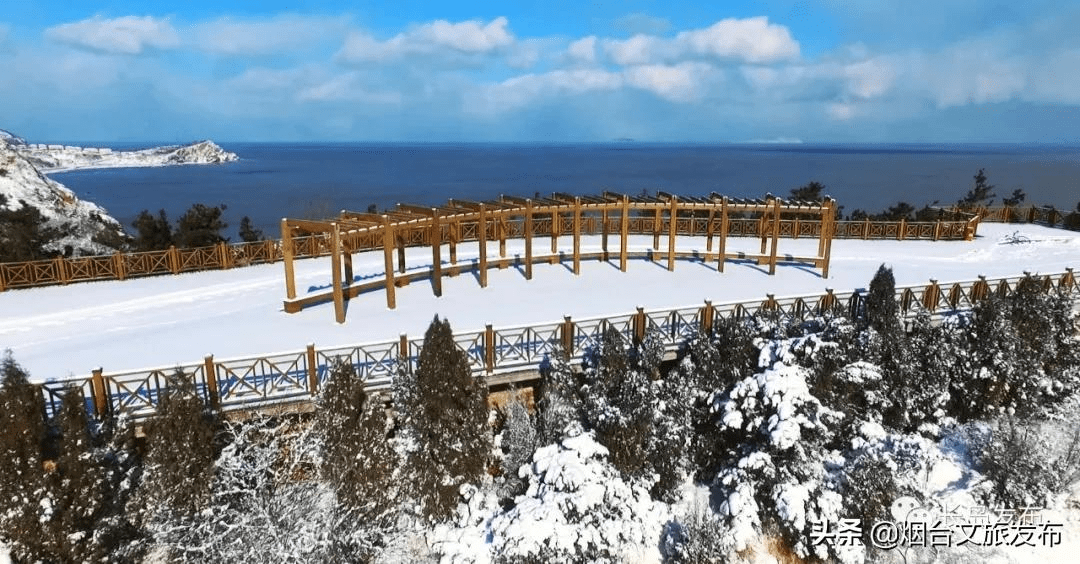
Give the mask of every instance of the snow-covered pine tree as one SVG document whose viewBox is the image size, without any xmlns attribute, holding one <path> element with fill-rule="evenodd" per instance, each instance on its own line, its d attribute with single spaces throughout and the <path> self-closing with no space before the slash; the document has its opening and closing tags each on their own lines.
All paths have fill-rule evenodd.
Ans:
<svg viewBox="0 0 1080 564">
<path fill-rule="evenodd" d="M 883 337 L 888 339 L 903 331 L 900 324 L 899 309 L 895 296 L 895 279 L 891 268 L 881 264 L 870 283 L 866 298 L 864 311 L 866 322 Z"/>
<path fill-rule="evenodd" d="M 340 359 L 332 366 L 329 379 L 321 392 L 315 423 L 315 431 L 322 439 L 323 446 L 320 473 L 333 486 L 340 506 L 355 517 L 351 522 L 376 530 L 389 526 L 393 520 L 397 491 L 393 477 L 398 464 L 396 453 L 388 440 L 387 417 L 384 407 L 378 397 L 366 393 L 364 383 L 358 376 L 353 365 Z"/>
<path fill-rule="evenodd" d="M 403 466 L 404 482 L 412 488 L 411 493 L 421 515 L 436 520 L 450 517 L 460 498 L 460 486 L 479 482 L 487 467 L 492 441 L 486 404 L 487 386 L 482 377 L 473 378 L 466 354 L 455 343 L 449 322 L 436 317 L 426 332 L 415 371 L 399 374 L 395 387 L 395 406 L 402 421 L 403 433 L 409 445 Z"/>
<path fill-rule="evenodd" d="M 162 391 L 157 413 L 146 424 L 148 452 L 145 458 L 145 469 L 138 497 L 136 522 L 152 525 L 160 519 L 169 519 L 175 516 L 190 516 L 205 507 L 210 495 L 212 472 L 215 456 L 215 421 L 199 397 L 190 376 L 177 369 L 169 378 L 167 387 Z"/>
<path fill-rule="evenodd" d="M 651 491 L 655 499 L 667 502 L 674 502 L 689 470 L 690 456 L 693 435 L 692 416 L 695 400 L 694 392 L 689 384 L 694 367 L 689 358 L 685 358 L 679 366 L 669 371 L 660 379 L 652 382 L 657 402 L 649 442 L 647 446 L 649 464 L 658 478 Z"/>
<path fill-rule="evenodd" d="M 970 355 L 969 374 L 953 383 L 955 388 L 952 396 L 955 400 L 953 412 L 958 419 L 965 421 L 995 412 L 997 408 L 1009 406 L 1012 395 L 1012 383 L 1019 379 L 1017 373 L 1029 369 L 1019 364 L 1019 336 L 1014 333 L 1010 318 L 1011 302 L 992 294 L 988 299 L 979 302 L 973 309 L 967 335 L 968 339 L 967 348 Z"/>
<path fill-rule="evenodd" d="M 4 500 L 0 510 L 0 541 L 7 544 L 12 556 L 18 560 L 35 561 L 43 558 L 43 540 L 41 532 L 41 518 L 48 518 L 51 511 L 45 493 L 45 479 L 42 463 L 42 449 L 46 434 L 43 399 L 40 390 L 29 382 L 28 375 L 12 358 L 10 351 L 6 351 L 0 363 L 0 418 L 3 422 L 0 438 L 0 499 Z"/>
<path fill-rule="evenodd" d="M 501 466 L 504 480 L 500 498 L 510 500 L 523 493 L 528 484 L 519 474 L 520 467 L 530 463 L 539 444 L 539 439 L 534 418 L 528 412 L 527 406 L 518 397 L 503 408 L 505 422 L 502 430 L 501 443 L 503 458 Z"/>
<path fill-rule="evenodd" d="M 539 418 L 538 425 L 540 443 L 544 445 L 556 443 L 566 436 L 580 434 L 584 407 L 580 394 L 580 386 L 563 349 L 556 348 L 541 367 L 542 382 L 540 388 L 540 399 L 538 403 Z"/>
<path fill-rule="evenodd" d="M 622 336 L 615 328 L 609 326 L 603 333 L 599 345 L 590 356 L 586 370 L 586 387 L 584 391 L 587 423 L 595 431 L 596 441 L 608 448 L 611 464 L 627 477 L 641 476 L 649 470 L 647 452 L 653 425 L 656 403 L 655 392 L 650 379 L 639 371 L 632 369 L 628 352 L 624 346 Z"/>
</svg>

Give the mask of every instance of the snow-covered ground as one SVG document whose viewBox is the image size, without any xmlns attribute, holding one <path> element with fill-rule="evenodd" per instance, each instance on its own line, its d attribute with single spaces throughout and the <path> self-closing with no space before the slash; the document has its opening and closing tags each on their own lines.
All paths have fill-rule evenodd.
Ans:
<svg viewBox="0 0 1080 564">
<path fill-rule="evenodd" d="M 993 277 L 1055 272 L 1080 264 L 1080 233 L 1027 225 L 982 224 L 976 241 L 834 241 L 830 279 L 821 279 L 820 271 L 804 265 L 784 264 L 770 277 L 766 268 L 749 262 L 728 262 L 725 273 L 718 273 L 714 264 L 678 260 L 674 272 L 667 271 L 664 252 L 656 263 L 634 259 L 625 274 L 618 270 L 617 238 L 612 238 L 613 262 L 583 261 L 580 276 L 574 276 L 569 265 L 535 265 L 533 281 L 526 281 L 520 269 L 489 270 L 488 287 L 482 289 L 473 273 L 443 280 L 443 297 L 435 298 L 427 280 L 397 289 L 397 310 L 388 310 L 382 290 L 363 294 L 349 302 L 346 324 L 335 324 L 332 304 L 317 305 L 295 314 L 285 314 L 282 305 L 285 292 L 281 264 L 124 281 L 100 282 L 3 292 L 0 296 L 0 349 L 8 348 L 37 381 L 87 373 L 99 366 L 111 371 L 199 362 L 208 353 L 220 359 L 296 350 L 313 341 L 319 348 L 395 339 L 400 333 L 421 336 L 435 314 L 446 317 L 457 331 L 481 330 L 486 322 L 501 327 L 559 320 L 566 314 L 578 319 L 629 312 L 638 306 L 650 309 L 761 299 L 769 292 L 779 297 L 865 288 L 881 262 L 893 266 L 897 285 L 925 284 L 932 277 L 941 282 L 972 279 L 981 274 Z M 329 258 L 297 261 L 297 287 L 301 294 L 329 288 Z M 353 261 L 357 280 L 382 277 L 383 257 L 381 252 L 358 254 Z M 807 255 L 816 252 L 816 240 L 780 240 L 780 254 Z M 430 248 L 408 249 L 406 264 L 411 268 L 427 268 L 431 259 Z M 758 239 L 730 239 L 729 251 L 757 252 Z M 476 259 L 476 244 L 459 245 L 459 262 Z M 652 237 L 630 237 L 631 250 L 651 248 Z M 679 242 L 678 249 L 705 248 L 704 237 Z M 584 237 L 582 251 L 599 250 L 599 237 Z M 508 256 L 523 253 L 521 240 L 508 242 Z M 1008 236 L 1018 230 L 1031 240 L 1024 243 L 1011 243 Z M 560 250 L 570 251 L 571 237 L 559 238 Z M 488 245 L 490 257 L 497 256 L 497 245 Z M 534 242 L 545 250 L 547 239 Z"/>
<path fill-rule="evenodd" d="M 18 146 L 18 150 L 44 173 L 51 173 L 82 169 L 131 167 L 153 167 L 186 164 L 213 164 L 236 161 L 238 157 L 235 153 L 227 152 L 210 140 L 179 146 L 167 146 L 131 151 L 114 151 L 110 149 L 55 145 L 25 144 Z"/>
</svg>

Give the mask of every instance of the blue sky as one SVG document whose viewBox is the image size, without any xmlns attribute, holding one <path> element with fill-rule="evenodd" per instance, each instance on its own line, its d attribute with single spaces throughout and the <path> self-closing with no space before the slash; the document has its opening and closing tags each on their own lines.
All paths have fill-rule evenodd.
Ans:
<svg viewBox="0 0 1080 564">
<path fill-rule="evenodd" d="M 210 138 L 221 141 L 507 141 L 550 142 L 605 141 L 621 138 L 665 142 L 1078 142 L 1080 118 L 1080 3 L 1038 0 L 1024 3 L 974 0 L 820 0 L 751 2 L 547 0 L 510 3 L 484 0 L 320 2 L 317 6 L 282 0 L 251 2 L 191 0 L 177 3 L 18 0 L 0 14 L 0 126 L 32 140 L 101 141 L 177 141 Z"/>
</svg>

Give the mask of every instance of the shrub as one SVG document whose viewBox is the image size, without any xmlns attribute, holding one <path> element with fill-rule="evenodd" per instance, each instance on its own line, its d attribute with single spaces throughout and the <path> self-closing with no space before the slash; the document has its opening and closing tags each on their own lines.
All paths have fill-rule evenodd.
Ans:
<svg viewBox="0 0 1080 564">
<path fill-rule="evenodd" d="M 24 201 L 20 201 L 21 207 L 15 211 L 6 208 L 7 197 L 0 193 L 0 262 L 27 261 L 51 258 L 59 254 L 46 248 L 51 241 L 61 236 L 61 230 L 48 225 L 46 219 L 37 208 L 29 205 Z"/>
<path fill-rule="evenodd" d="M 990 488 L 984 492 L 984 501 L 989 505 L 1013 508 L 1036 507 L 1049 507 L 1052 496 L 1062 492 L 1080 477 L 1080 433 L 1072 422 L 1024 421 L 1008 415 L 995 421 L 988 436 L 974 445 L 973 456 L 976 466 L 989 480 Z"/>
<path fill-rule="evenodd" d="M 4 421 L 0 435 L 0 499 L 5 500 L 0 513 L 0 534 L 15 558 L 33 561 L 44 557 L 46 548 L 41 527 L 42 519 L 48 520 L 50 513 L 49 505 L 41 503 L 46 497 L 42 460 L 42 449 L 46 434 L 43 399 L 40 390 L 29 382 L 27 373 L 16 363 L 8 350 L 0 363 L 0 417 Z"/>
<path fill-rule="evenodd" d="M 189 248 L 214 245 L 227 239 L 220 234 L 228 225 L 221 220 L 222 213 L 226 209 L 226 205 L 214 206 L 207 206 L 200 203 L 195 203 L 178 219 L 176 231 L 173 238 L 177 246 Z"/>
<path fill-rule="evenodd" d="M 483 378 L 473 378 L 466 354 L 455 344 L 449 323 L 436 317 L 426 332 L 415 370 L 400 374 L 394 381 L 395 406 L 402 421 L 402 431 L 408 447 L 404 463 L 404 481 L 408 486 L 422 516 L 437 520 L 450 517 L 459 500 L 459 491 L 463 485 L 478 482 L 485 473 L 492 441 L 486 404 L 487 388 Z"/>
<path fill-rule="evenodd" d="M 510 500 L 524 492 L 527 483 L 519 474 L 519 470 L 530 462 L 539 444 L 537 431 L 534 419 L 529 413 L 524 403 L 518 398 L 508 403 L 503 409 L 505 422 L 502 431 L 500 444 L 503 454 L 501 466 L 504 483 L 499 498 Z"/>
<path fill-rule="evenodd" d="M 265 238 L 263 231 L 252 226 L 249 216 L 245 216 L 241 219 L 238 234 L 242 242 L 256 242 L 264 240 Z"/>
<path fill-rule="evenodd" d="M 567 436 L 575 436 L 580 433 L 584 406 L 579 392 L 580 388 L 576 376 L 569 364 L 564 351 L 557 349 L 549 356 L 548 361 L 541 365 L 542 382 L 540 388 L 540 398 L 538 404 L 539 417 L 538 426 L 540 444 L 552 444 Z"/>
<path fill-rule="evenodd" d="M 161 209 L 156 218 L 147 210 L 142 210 L 132 224 L 136 231 L 136 235 L 132 244 L 136 251 L 151 251 L 168 249 L 174 242 L 169 222 L 165 210 Z"/>
</svg>

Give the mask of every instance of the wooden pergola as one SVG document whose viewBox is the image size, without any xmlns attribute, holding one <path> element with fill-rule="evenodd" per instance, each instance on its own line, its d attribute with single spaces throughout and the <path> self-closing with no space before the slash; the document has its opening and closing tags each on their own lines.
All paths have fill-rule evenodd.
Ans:
<svg viewBox="0 0 1080 564">
<path fill-rule="evenodd" d="M 667 235 L 666 268 L 674 271 L 676 258 L 703 259 L 699 251 L 678 251 L 676 245 L 679 235 L 707 237 L 705 261 L 715 261 L 721 273 L 727 260 L 754 260 L 769 267 L 769 274 L 776 274 L 779 237 L 816 237 L 819 245 L 815 256 L 784 256 L 785 261 L 810 263 L 828 277 L 831 244 L 835 229 L 836 202 L 828 198 L 820 202 L 796 202 L 770 196 L 760 199 L 733 199 L 713 193 L 706 197 L 681 197 L 661 192 L 654 196 L 633 196 L 607 192 L 601 195 L 580 197 L 557 193 L 548 198 L 530 199 L 507 196 L 484 202 L 449 200 L 445 206 L 429 207 L 400 204 L 393 210 L 378 214 L 342 211 L 337 218 L 323 221 L 283 219 L 281 224 L 286 286 L 285 311 L 293 313 L 313 304 L 333 300 L 337 322 L 345 322 L 345 301 L 372 289 L 384 288 L 388 307 L 396 308 L 395 288 L 417 279 L 430 279 L 436 296 L 442 296 L 442 277 L 476 269 L 481 287 L 487 287 L 487 268 L 521 264 L 526 279 L 531 279 L 533 263 L 559 263 L 565 258 L 558 248 L 558 237 L 572 236 L 572 271 L 579 275 L 582 260 L 610 260 L 609 238 L 619 237 L 618 266 L 625 273 L 629 258 L 660 258 L 660 236 Z M 331 289 L 297 298 L 294 269 L 294 238 L 300 235 L 322 235 L 304 240 L 323 242 L 331 259 Z M 382 280 L 353 284 L 352 254 L 382 249 L 385 275 Z M 432 255 L 430 268 L 406 274 L 405 247 L 430 246 Z M 734 253 L 727 251 L 728 236 L 760 237 L 760 254 Z M 476 264 L 458 265 L 457 245 L 473 241 L 479 246 Z M 628 246 L 628 235 L 653 235 L 652 251 L 632 252 Z M 582 234 L 601 235 L 601 253 L 581 253 Z M 507 257 L 507 239 L 524 239 L 524 256 Z M 534 252 L 534 238 L 550 237 L 550 253 Z M 488 257 L 488 241 L 499 244 L 498 258 Z M 443 265 L 443 245 L 448 246 L 449 265 Z"/>
</svg>

